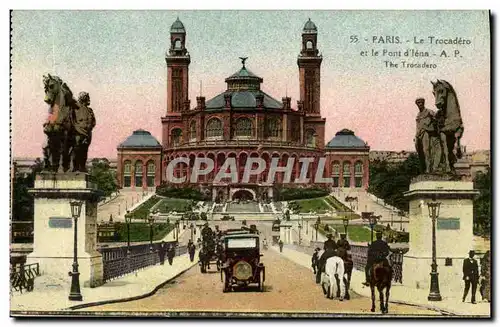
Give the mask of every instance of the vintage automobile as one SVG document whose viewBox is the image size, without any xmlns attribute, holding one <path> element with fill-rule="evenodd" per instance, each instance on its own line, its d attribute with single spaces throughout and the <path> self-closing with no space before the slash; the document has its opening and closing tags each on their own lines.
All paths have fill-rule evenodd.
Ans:
<svg viewBox="0 0 500 327">
<path fill-rule="evenodd" d="M 250 284 L 256 284 L 260 292 L 264 291 L 265 271 L 265 266 L 259 261 L 262 255 L 260 252 L 260 242 L 258 234 L 240 234 L 226 235 L 223 237 L 224 247 L 224 262 L 221 271 L 221 280 L 223 283 L 223 292 L 231 292 L 235 286 L 242 287 L 246 287 Z"/>
</svg>

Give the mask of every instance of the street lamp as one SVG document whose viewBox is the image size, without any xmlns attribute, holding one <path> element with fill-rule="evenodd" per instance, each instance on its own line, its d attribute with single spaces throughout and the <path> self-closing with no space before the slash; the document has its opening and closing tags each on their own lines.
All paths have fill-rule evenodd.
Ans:
<svg viewBox="0 0 500 327">
<path fill-rule="evenodd" d="M 193 237 L 194 235 L 193 234 L 194 230 L 194 226 L 192 222 L 190 226 L 191 236 L 191 241 L 193 241 Z"/>
<path fill-rule="evenodd" d="M 150 213 L 149 217 L 148 218 L 148 222 L 150 226 L 150 250 L 152 253 L 153 249 L 153 228 L 154 218 L 153 213 Z"/>
<path fill-rule="evenodd" d="M 299 245 L 301 245 L 301 232 L 302 226 L 299 222 L 298 226 L 299 232 Z"/>
<path fill-rule="evenodd" d="M 429 215 L 432 220 L 432 256 L 431 273 L 430 292 L 428 298 L 429 301 L 441 301 L 442 299 L 439 288 L 439 283 L 437 270 L 436 253 L 436 220 L 439 216 L 439 212 L 441 203 L 437 202 L 428 202 L 427 204 L 429 212 Z"/>
<path fill-rule="evenodd" d="M 175 224 L 176 230 L 176 240 L 178 243 L 179 237 L 179 221 L 177 220 Z"/>
<path fill-rule="evenodd" d="M 318 241 L 318 230 L 320 223 L 320 218 L 318 217 L 314 225 L 316 230 L 316 241 Z"/>
<path fill-rule="evenodd" d="M 130 212 L 128 209 L 127 212 L 125 216 L 125 218 L 127 226 L 127 254 L 130 254 L 130 227 L 131 219 Z"/>
<path fill-rule="evenodd" d="M 349 224 L 349 218 L 347 217 L 345 217 L 341 220 L 343 220 L 343 223 L 345 231 L 346 236 L 347 238 L 347 228 Z"/>
<path fill-rule="evenodd" d="M 81 213 L 81 209 L 83 202 L 79 201 L 71 201 L 70 203 L 72 216 L 74 220 L 74 258 L 72 266 L 73 270 L 68 275 L 72 277 L 69 298 L 69 300 L 74 301 L 82 301 L 82 296 L 80 290 L 79 275 L 81 274 L 78 272 L 77 249 L 77 225 L 78 219 Z"/>
</svg>

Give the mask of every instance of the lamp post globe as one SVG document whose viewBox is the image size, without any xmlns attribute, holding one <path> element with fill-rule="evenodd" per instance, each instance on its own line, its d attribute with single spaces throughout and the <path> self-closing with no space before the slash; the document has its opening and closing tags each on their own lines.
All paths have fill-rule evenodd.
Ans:
<svg viewBox="0 0 500 327">
<path fill-rule="evenodd" d="M 150 226 L 150 250 L 152 253 L 153 249 L 153 230 L 154 218 L 153 213 L 150 213 L 149 217 L 148 218 L 148 222 Z"/>
<path fill-rule="evenodd" d="M 127 252 L 130 253 L 130 226 L 132 219 L 131 215 L 129 210 L 127 210 L 127 212 L 125 216 L 125 218 L 127 226 Z"/>
<path fill-rule="evenodd" d="M 343 223 L 345 231 L 346 237 L 347 235 L 347 228 L 349 224 L 349 219 L 348 217 L 344 217 L 343 219 Z"/>
<path fill-rule="evenodd" d="M 79 276 L 77 256 L 78 251 L 77 248 L 77 235 L 78 231 L 77 227 L 78 219 L 81 213 L 81 209 L 83 202 L 79 201 L 71 201 L 70 203 L 71 209 L 71 213 L 74 220 L 74 255 L 72 267 L 72 271 L 68 275 L 72 277 L 71 284 L 70 293 L 68 298 L 72 301 L 82 301 L 83 299 L 80 289 Z"/>
</svg>

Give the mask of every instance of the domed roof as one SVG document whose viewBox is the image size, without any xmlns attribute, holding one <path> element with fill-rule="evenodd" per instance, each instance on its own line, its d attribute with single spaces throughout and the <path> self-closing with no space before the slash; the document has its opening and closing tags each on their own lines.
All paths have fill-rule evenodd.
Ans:
<svg viewBox="0 0 500 327">
<path fill-rule="evenodd" d="M 134 131 L 132 135 L 131 135 L 123 142 L 118 146 L 119 150 L 121 148 L 156 148 L 160 147 L 161 149 L 161 144 L 152 136 L 150 132 L 141 129 Z"/>
<path fill-rule="evenodd" d="M 206 110 L 214 110 L 221 109 L 225 107 L 225 102 L 224 97 L 227 93 L 231 95 L 231 107 L 241 109 L 255 109 L 257 102 L 257 96 L 259 95 L 263 96 L 263 107 L 269 109 L 282 109 L 282 103 L 265 93 L 260 90 L 240 90 L 238 91 L 227 91 L 220 94 L 211 99 L 206 102 Z"/>
<path fill-rule="evenodd" d="M 303 29 L 303 32 L 310 33 L 317 33 L 317 29 L 316 25 L 312 22 L 310 18 L 309 19 L 306 23 Z"/>
<path fill-rule="evenodd" d="M 182 22 L 181 22 L 178 17 L 177 19 L 172 25 L 170 31 L 172 33 L 186 33 L 185 28 Z"/>
<path fill-rule="evenodd" d="M 354 132 L 348 129 L 342 129 L 341 131 L 337 132 L 335 136 L 326 146 L 328 148 L 369 148 L 365 141 L 356 136 L 355 136 Z"/>
</svg>

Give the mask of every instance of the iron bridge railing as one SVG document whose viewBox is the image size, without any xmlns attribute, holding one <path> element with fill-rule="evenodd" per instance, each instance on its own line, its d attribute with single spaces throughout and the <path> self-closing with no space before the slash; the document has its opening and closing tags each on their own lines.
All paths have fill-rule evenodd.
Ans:
<svg viewBox="0 0 500 327">
<path fill-rule="evenodd" d="M 26 265 L 22 264 L 16 265 L 11 266 L 10 278 L 11 286 L 11 291 L 17 291 L 21 293 L 25 290 L 29 292 L 33 291 L 34 287 L 34 283 L 35 277 L 40 276 L 39 263 L 34 263 Z"/>
<path fill-rule="evenodd" d="M 158 251 L 160 243 L 154 243 L 152 251 L 149 244 L 143 244 L 130 246 L 130 254 L 127 254 L 127 246 L 123 246 L 114 248 L 101 248 L 100 250 L 103 260 L 103 278 L 105 282 L 110 280 L 115 279 L 136 271 L 158 264 L 160 261 Z M 187 246 L 176 246 L 176 257 L 187 253 Z M 173 246 L 177 245 L 177 242 L 165 242 Z"/>
</svg>

